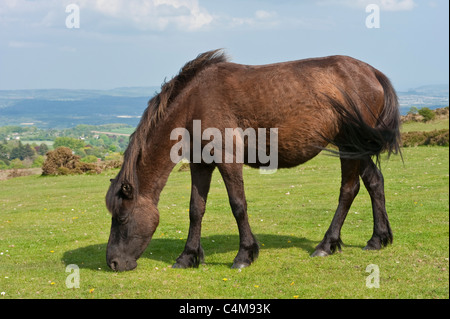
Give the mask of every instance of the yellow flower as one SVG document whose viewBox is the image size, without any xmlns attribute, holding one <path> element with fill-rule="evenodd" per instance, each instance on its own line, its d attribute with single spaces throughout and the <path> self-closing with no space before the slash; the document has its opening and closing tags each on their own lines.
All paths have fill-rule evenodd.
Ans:
<svg viewBox="0 0 450 319">
<path fill-rule="evenodd" d="M 226 278 L 221 279 L 225 282 L 229 279 Z"/>
<path fill-rule="evenodd" d="M 290 286 L 294 285 L 294 283 L 293 281 L 290 285 L 292 285 Z"/>
<path fill-rule="evenodd" d="M 50 253 L 54 253 L 54 250 L 51 250 Z"/>
<path fill-rule="evenodd" d="M 51 285 L 55 285 L 55 282 L 51 282 Z"/>
<path fill-rule="evenodd" d="M 92 292 L 96 289 L 92 288 L 89 290 L 89 293 L 94 293 Z"/>
<path fill-rule="evenodd" d="M 299 295 L 294 295 L 293 297 L 294 299 L 298 299 L 299 297 Z"/>
<path fill-rule="evenodd" d="M 254 285 L 255 288 L 259 288 L 259 285 Z"/>
</svg>

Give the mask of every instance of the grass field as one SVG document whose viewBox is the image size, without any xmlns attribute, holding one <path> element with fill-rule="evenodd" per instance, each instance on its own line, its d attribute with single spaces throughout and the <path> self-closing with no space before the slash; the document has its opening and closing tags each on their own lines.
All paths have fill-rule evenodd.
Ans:
<svg viewBox="0 0 450 319">
<path fill-rule="evenodd" d="M 339 159 L 321 155 L 302 166 L 270 175 L 260 175 L 258 170 L 244 169 L 250 223 L 261 247 L 259 259 L 250 267 L 239 271 L 230 268 L 238 248 L 237 226 L 231 213 L 224 185 L 218 171 L 214 173 L 203 226 L 202 240 L 206 264 L 196 269 L 171 269 L 172 264 L 183 249 L 188 231 L 188 208 L 190 193 L 190 173 L 173 171 L 159 201 L 160 225 L 147 249 L 138 261 L 138 268 L 130 272 L 117 273 L 110 271 L 105 262 L 105 252 L 110 226 L 110 216 L 105 207 L 104 198 L 110 180 L 118 170 L 96 175 L 49 177 L 34 176 L 22 177 L 0 182 L 0 299 L 19 298 L 323 298 L 449 298 L 449 149 L 440 147 L 421 147 L 403 149 L 404 165 L 398 156 L 382 162 L 386 186 L 387 208 L 394 233 L 394 244 L 380 251 L 362 251 L 371 234 L 373 226 L 370 199 L 363 186 L 352 207 L 342 230 L 343 252 L 324 258 L 309 257 L 329 226 L 337 205 L 340 178 Z M 378 265 L 380 278 L 379 288 L 366 288 L 366 267 L 371 264 Z M 65 269 L 70 263 L 79 266 L 80 288 L 66 288 L 66 278 L 72 274 Z"/>
<path fill-rule="evenodd" d="M 422 122 L 407 122 L 402 124 L 402 132 L 426 131 L 440 130 L 449 128 L 449 120 L 448 118 L 446 119 L 437 119 L 426 123 Z"/>
</svg>

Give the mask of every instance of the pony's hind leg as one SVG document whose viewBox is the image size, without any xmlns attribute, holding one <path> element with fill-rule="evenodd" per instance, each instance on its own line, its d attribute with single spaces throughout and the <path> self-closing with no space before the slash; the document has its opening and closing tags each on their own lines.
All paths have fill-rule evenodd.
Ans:
<svg viewBox="0 0 450 319">
<path fill-rule="evenodd" d="M 393 237 L 386 210 L 385 204 L 384 183 L 384 179 L 381 171 L 377 168 L 372 159 L 368 158 L 367 160 L 361 160 L 361 166 L 360 175 L 369 194 L 372 202 L 373 218 L 374 223 L 373 234 L 367 245 L 364 249 L 367 250 L 377 250 L 393 242 Z"/>
<path fill-rule="evenodd" d="M 171 267 L 176 268 L 198 267 L 200 263 L 204 262 L 204 254 L 200 243 L 201 233 L 201 225 L 203 216 L 205 211 L 206 201 L 210 186 L 212 173 L 215 167 L 210 165 L 194 164 L 190 163 L 191 173 L 191 194 L 189 214 L 190 224 L 188 238 L 184 250 L 181 255 L 177 258 L 176 263 Z"/>
<path fill-rule="evenodd" d="M 340 235 L 341 229 L 351 205 L 359 191 L 360 185 L 359 179 L 360 161 L 356 160 L 341 158 L 341 173 L 342 177 L 338 207 L 331 223 L 323 239 L 316 248 L 311 257 L 322 256 L 327 256 L 333 253 L 338 249 L 340 250 L 342 241 L 341 242 Z"/>
<path fill-rule="evenodd" d="M 242 170 L 243 164 L 232 163 L 230 164 L 217 164 L 219 170 L 221 174 L 227 189 L 230 205 L 238 226 L 240 242 L 238 253 L 233 262 L 232 268 L 242 268 L 247 267 L 258 257 L 259 247 L 249 225 L 247 211 L 247 205 L 245 196 Z"/>
</svg>

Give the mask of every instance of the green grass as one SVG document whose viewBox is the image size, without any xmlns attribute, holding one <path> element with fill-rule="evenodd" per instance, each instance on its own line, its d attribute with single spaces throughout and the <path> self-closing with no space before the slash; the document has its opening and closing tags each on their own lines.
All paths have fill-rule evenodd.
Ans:
<svg viewBox="0 0 450 319">
<path fill-rule="evenodd" d="M 52 147 L 54 143 L 54 141 L 49 141 L 51 140 L 46 141 L 38 140 L 21 140 L 22 144 L 30 144 L 30 145 L 34 143 L 38 145 L 45 144 L 50 147 Z"/>
<path fill-rule="evenodd" d="M 403 123 L 401 127 L 401 131 L 407 133 L 405 132 L 424 131 L 432 131 L 436 130 L 449 129 L 449 120 L 448 118 L 446 119 L 437 119 L 429 122 L 423 123 L 425 122 L 412 122 L 414 121 Z"/>
<path fill-rule="evenodd" d="M 342 231 L 343 251 L 325 258 L 309 258 L 329 226 L 337 205 L 340 178 L 339 159 L 320 155 L 304 165 L 288 170 L 280 170 L 274 175 L 260 175 L 258 170 L 244 168 L 250 223 L 261 247 L 259 259 L 250 267 L 240 271 L 229 268 L 237 252 L 239 239 L 236 225 L 229 206 L 224 184 L 218 172 L 214 173 L 203 226 L 202 241 L 206 256 L 206 264 L 196 269 L 170 269 L 172 264 L 183 249 L 188 231 L 188 208 L 190 193 L 190 172 L 173 172 L 160 199 L 160 224 L 148 248 L 138 262 L 138 268 L 130 272 L 117 273 L 110 271 L 105 262 L 105 252 L 110 226 L 110 216 L 105 207 L 104 198 L 110 180 L 118 171 L 112 171 L 98 175 L 49 177 L 29 176 L 0 182 L 0 293 L 1 298 L 285 298 L 449 298 L 449 148 L 425 147 L 403 149 L 404 165 L 398 156 L 382 163 L 385 178 L 387 207 L 394 234 L 394 244 L 379 251 L 362 251 L 373 228 L 370 199 L 363 186 L 350 211 Z M 77 264 L 80 269 L 80 288 L 67 289 L 65 282 L 69 273 L 65 271 L 68 264 Z M 380 270 L 380 288 L 366 288 L 366 266 L 376 263 Z"/>
<path fill-rule="evenodd" d="M 130 134 L 130 135 L 135 131 L 135 127 L 121 127 L 123 128 L 118 128 L 110 130 L 110 132 L 124 134 Z"/>
</svg>

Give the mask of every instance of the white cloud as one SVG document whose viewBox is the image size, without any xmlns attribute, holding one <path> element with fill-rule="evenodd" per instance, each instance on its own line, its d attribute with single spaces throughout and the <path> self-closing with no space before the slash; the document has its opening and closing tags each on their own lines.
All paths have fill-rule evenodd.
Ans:
<svg viewBox="0 0 450 319">
<path fill-rule="evenodd" d="M 272 11 L 269 12 L 264 10 L 257 10 L 255 13 L 255 17 L 258 19 L 266 19 L 273 18 L 277 16 L 276 12 Z"/>
<path fill-rule="evenodd" d="M 408 11 L 413 9 L 417 6 L 414 1 L 415 0 L 399 0 L 401 1 L 395 0 L 381 0 L 381 8 L 382 10 L 391 11 Z"/>
<path fill-rule="evenodd" d="M 45 45 L 46 44 L 41 42 L 23 41 L 11 41 L 9 42 L 8 43 L 8 47 L 13 48 L 23 48 L 28 49 L 44 47 Z"/>
<path fill-rule="evenodd" d="M 227 26 L 234 27 L 245 26 L 262 28 L 266 28 L 275 26 L 279 24 L 278 15 L 275 11 L 256 10 L 253 16 L 249 17 L 233 17 L 224 19 Z"/>
<path fill-rule="evenodd" d="M 102 26 L 102 25 L 119 27 L 128 26 L 142 30 L 164 30 L 168 28 L 175 28 L 179 30 L 190 31 L 199 30 L 212 22 L 213 17 L 205 8 L 201 7 L 198 0 L 76 0 L 43 0 L 39 1 L 17 0 L 0 0 L 0 24 L 19 22 L 34 26 L 41 25 L 46 27 L 63 26 L 66 16 L 65 7 L 69 4 L 74 3 L 80 6 L 81 23 L 83 23 L 83 18 L 88 16 L 94 21 L 93 25 Z M 103 19 L 98 17 L 94 15 L 101 15 Z M 104 21 L 105 16 L 109 21 Z"/>
<path fill-rule="evenodd" d="M 173 26 L 178 29 L 182 30 L 193 31 L 198 30 L 212 22 L 213 18 L 207 11 L 199 5 L 198 0 L 93 0 L 84 0 L 81 6 L 88 9 L 95 11 L 109 17 L 123 21 L 129 22 L 138 29 L 147 30 L 162 30 Z"/>
<path fill-rule="evenodd" d="M 342 5 L 350 7 L 359 8 L 364 8 L 370 4 L 375 4 L 379 5 L 381 10 L 388 11 L 409 11 L 414 9 L 417 5 L 414 0 L 321 0 L 316 3 L 323 6 L 330 5 Z"/>
</svg>

